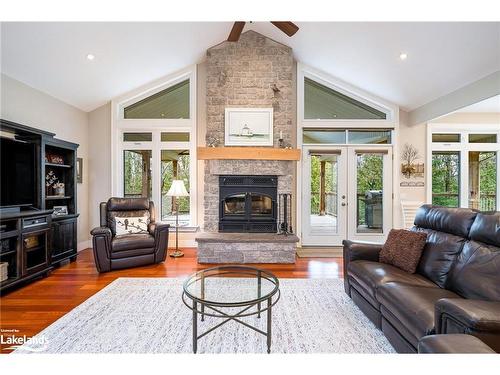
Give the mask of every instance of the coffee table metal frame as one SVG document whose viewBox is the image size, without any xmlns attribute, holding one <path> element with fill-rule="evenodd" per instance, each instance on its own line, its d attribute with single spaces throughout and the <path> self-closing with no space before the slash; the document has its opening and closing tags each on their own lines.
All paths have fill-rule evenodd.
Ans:
<svg viewBox="0 0 500 375">
<path fill-rule="evenodd" d="M 267 352 L 270 353 L 271 347 L 272 325 L 272 307 L 277 303 L 280 298 L 279 280 L 273 273 L 256 267 L 232 265 L 225 265 L 205 269 L 197 272 L 189 277 L 184 283 L 182 298 L 183 302 L 193 313 L 192 317 L 193 327 L 192 337 L 193 343 L 193 353 L 197 353 L 197 348 L 198 340 L 230 321 L 235 321 L 265 336 L 267 340 Z M 229 276 L 235 276 L 239 278 L 247 276 L 257 277 L 257 298 L 252 300 L 231 303 L 225 302 L 210 301 L 205 299 L 205 279 L 212 277 L 226 277 Z M 203 322 L 205 316 L 208 316 L 225 319 L 222 322 L 202 333 L 198 335 L 198 314 Z M 267 318 L 267 327 L 266 331 L 257 328 L 241 320 L 240 318 L 256 315 L 259 319 L 264 312 L 266 312 Z M 261 296 L 261 290 L 262 278 L 274 284 L 272 291 Z M 201 296 L 194 296 L 189 291 L 189 286 L 201 280 Z M 224 308 L 239 308 L 243 308 L 232 315 L 223 311 Z M 210 271 L 218 271 L 211 276 Z M 255 310 L 249 311 L 255 306 Z"/>
</svg>

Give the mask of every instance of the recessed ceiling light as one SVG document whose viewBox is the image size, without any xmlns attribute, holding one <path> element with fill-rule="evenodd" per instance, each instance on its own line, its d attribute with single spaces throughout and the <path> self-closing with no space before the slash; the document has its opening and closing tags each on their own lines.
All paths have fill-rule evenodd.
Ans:
<svg viewBox="0 0 500 375">
<path fill-rule="evenodd" d="M 95 55 L 91 54 L 87 54 L 86 58 L 91 61 L 95 59 Z"/>
<path fill-rule="evenodd" d="M 400 54 L 399 57 L 401 60 L 406 60 L 408 56 L 406 52 L 405 54 L 404 52 Z"/>
</svg>

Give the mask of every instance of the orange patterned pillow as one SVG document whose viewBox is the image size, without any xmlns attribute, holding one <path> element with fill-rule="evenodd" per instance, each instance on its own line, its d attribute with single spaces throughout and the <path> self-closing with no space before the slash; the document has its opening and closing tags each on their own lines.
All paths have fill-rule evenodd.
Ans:
<svg viewBox="0 0 500 375">
<path fill-rule="evenodd" d="M 403 270 L 410 273 L 415 273 L 419 261 L 426 243 L 427 234 L 422 232 L 415 232 L 402 229 L 392 229 L 389 233 L 388 237 L 379 255 L 379 261 L 382 263 L 390 264 Z"/>
</svg>

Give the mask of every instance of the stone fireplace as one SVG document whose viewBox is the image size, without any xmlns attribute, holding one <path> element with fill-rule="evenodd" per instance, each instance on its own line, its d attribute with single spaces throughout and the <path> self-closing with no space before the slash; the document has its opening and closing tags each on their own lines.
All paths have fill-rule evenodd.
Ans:
<svg viewBox="0 0 500 375">
<path fill-rule="evenodd" d="M 294 177 L 295 162 L 291 160 L 253 160 L 247 153 L 245 160 L 222 158 L 204 160 L 204 233 L 197 236 L 198 250 L 198 262 L 204 263 L 295 263 L 295 252 L 298 236 L 277 234 L 277 197 L 281 194 L 291 194 L 294 189 Z M 279 134 L 283 133 L 283 143 L 294 147 L 295 117 L 294 61 L 291 48 L 252 31 L 248 31 L 242 34 L 238 42 L 224 42 L 207 50 L 206 111 L 206 137 L 207 145 L 217 139 L 217 147 L 224 147 L 225 109 L 229 107 L 244 108 L 273 108 L 273 148 L 279 147 Z M 234 184 L 241 181 L 241 188 Z"/>
</svg>

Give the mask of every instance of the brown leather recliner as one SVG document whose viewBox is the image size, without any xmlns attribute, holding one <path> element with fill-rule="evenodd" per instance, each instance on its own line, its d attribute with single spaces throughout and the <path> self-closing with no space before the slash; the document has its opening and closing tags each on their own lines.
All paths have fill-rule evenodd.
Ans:
<svg viewBox="0 0 500 375">
<path fill-rule="evenodd" d="M 102 272 L 163 262 L 166 257 L 166 252 L 168 244 L 169 224 L 160 224 L 156 223 L 154 203 L 146 198 L 111 198 L 106 202 L 100 203 L 100 227 L 94 228 L 91 232 L 95 263 L 98 271 Z M 116 237 L 115 220 L 116 216 L 123 217 L 130 217 L 149 216 L 150 222 L 148 228 L 148 233 L 120 235 Z"/>
<path fill-rule="evenodd" d="M 466 208 L 448 208 L 425 205 L 418 210 L 412 230 L 427 233 L 427 242 L 415 274 L 410 274 L 398 268 L 378 261 L 382 245 L 344 241 L 344 279 L 345 291 L 375 325 L 381 329 L 398 352 L 416 352 L 419 340 L 427 335 L 466 333 L 477 337 L 494 350 L 500 353 L 500 213 L 480 213 Z"/>
</svg>

